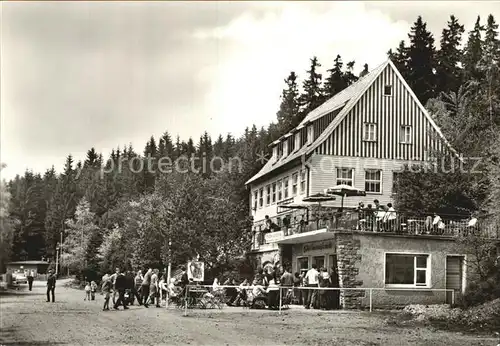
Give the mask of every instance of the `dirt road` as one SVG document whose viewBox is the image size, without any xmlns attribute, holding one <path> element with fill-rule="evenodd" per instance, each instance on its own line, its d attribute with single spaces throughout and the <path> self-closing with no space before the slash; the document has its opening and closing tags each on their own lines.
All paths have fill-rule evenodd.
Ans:
<svg viewBox="0 0 500 346">
<path fill-rule="evenodd" d="M 56 290 L 56 303 L 46 303 L 44 283 L 38 283 L 32 292 L 21 292 L 17 294 L 0 297 L 1 323 L 0 345 L 125 345 L 319 345 L 496 345 L 493 338 L 484 338 L 445 332 L 437 332 L 426 328 L 416 329 L 406 329 L 389 326 L 384 322 L 385 316 L 381 314 L 358 312 L 321 312 L 299 309 L 289 310 L 280 317 L 275 311 L 245 310 L 237 308 L 226 308 L 222 310 L 190 311 L 188 316 L 184 317 L 181 311 L 175 309 L 132 307 L 126 311 L 101 311 L 102 297 L 98 296 L 97 301 L 85 302 L 83 292 L 68 288 L 61 287 L 60 282 Z"/>
</svg>

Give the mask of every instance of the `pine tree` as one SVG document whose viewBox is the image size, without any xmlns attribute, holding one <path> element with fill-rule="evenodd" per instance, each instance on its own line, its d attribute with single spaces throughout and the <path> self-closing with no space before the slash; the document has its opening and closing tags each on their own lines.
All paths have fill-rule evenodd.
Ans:
<svg viewBox="0 0 500 346">
<path fill-rule="evenodd" d="M 91 149 L 87 151 L 87 155 L 85 160 L 84 163 L 84 167 L 91 167 L 96 168 L 94 167 L 99 167 L 99 154 L 94 150 L 96 149 L 92 147 Z"/>
<path fill-rule="evenodd" d="M 495 20 L 492 14 L 488 15 L 487 23 L 485 29 L 485 37 L 482 52 L 483 50 L 482 58 L 480 62 L 482 66 L 488 68 L 495 65 L 497 66 L 500 62 L 499 56 L 500 52 L 500 42 L 498 38 L 498 25 Z"/>
<path fill-rule="evenodd" d="M 301 107 L 299 118 L 299 122 L 311 111 L 319 106 L 323 101 L 323 96 L 321 90 L 322 75 L 318 72 L 318 68 L 322 66 L 318 61 L 317 57 L 313 57 L 310 61 L 311 61 L 310 69 L 307 71 L 308 77 L 303 83 L 303 92 L 299 99 Z"/>
<path fill-rule="evenodd" d="M 425 104 L 429 98 L 434 97 L 435 93 L 435 77 L 434 73 L 435 65 L 435 56 L 434 39 L 431 33 L 427 30 L 426 25 L 423 21 L 421 16 L 419 16 L 413 26 L 409 35 L 410 43 L 408 50 L 408 81 L 412 89 L 421 102 Z"/>
<path fill-rule="evenodd" d="M 437 54 L 437 64 L 436 68 L 437 88 L 437 92 L 446 92 L 457 91 L 461 83 L 462 70 L 459 65 L 460 61 L 462 61 L 462 52 L 460 48 L 464 26 L 460 25 L 456 17 L 452 15 L 449 20 L 447 28 L 443 29 L 440 44 L 440 49 Z"/>
<path fill-rule="evenodd" d="M 337 55 L 334 61 L 334 66 L 330 69 L 326 71 L 330 73 L 324 84 L 323 93 L 326 98 L 330 98 L 347 87 L 347 83 L 342 69 L 343 67 L 343 63 L 340 55 Z"/>
<path fill-rule="evenodd" d="M 286 86 L 282 91 L 280 108 L 277 113 L 278 124 L 281 128 L 283 133 L 285 133 L 289 131 L 298 124 L 298 115 L 300 107 L 299 102 L 299 93 L 297 81 L 297 75 L 292 71 L 289 75 L 284 81 Z"/>
<path fill-rule="evenodd" d="M 352 62 L 348 62 L 346 66 L 347 67 L 345 72 L 344 73 L 343 77 L 346 85 L 346 87 L 354 83 L 358 80 L 358 78 L 353 72 L 355 61 L 350 61 Z"/>
<path fill-rule="evenodd" d="M 466 45 L 464 57 L 463 61 L 464 71 L 466 78 L 479 80 L 481 78 L 480 74 L 478 70 L 478 64 L 481 59 L 482 55 L 482 32 L 484 29 L 480 23 L 480 17 L 478 16 L 473 30 L 469 32 L 468 40 Z"/>
<path fill-rule="evenodd" d="M 388 56 L 394 64 L 403 77 L 407 80 L 408 78 L 409 73 L 408 68 L 408 47 L 405 46 L 405 44 L 404 40 L 401 40 L 399 45 L 396 51 L 397 52 L 393 52 L 392 49 L 388 51 Z"/>
</svg>

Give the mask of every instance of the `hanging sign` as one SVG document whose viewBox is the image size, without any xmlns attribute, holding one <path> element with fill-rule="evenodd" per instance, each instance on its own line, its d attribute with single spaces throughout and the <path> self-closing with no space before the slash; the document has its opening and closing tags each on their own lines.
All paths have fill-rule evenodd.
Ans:
<svg viewBox="0 0 500 346">
<path fill-rule="evenodd" d="M 333 240 L 329 240 L 325 241 L 317 242 L 305 244 L 303 246 L 303 253 L 311 252 L 312 251 L 325 250 L 333 248 L 334 242 Z"/>
</svg>

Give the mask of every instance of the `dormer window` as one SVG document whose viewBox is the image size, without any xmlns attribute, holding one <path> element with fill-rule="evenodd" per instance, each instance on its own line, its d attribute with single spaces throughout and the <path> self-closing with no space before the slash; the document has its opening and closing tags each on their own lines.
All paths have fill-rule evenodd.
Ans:
<svg viewBox="0 0 500 346">
<path fill-rule="evenodd" d="M 274 146 L 273 148 L 272 161 L 275 162 L 278 160 L 278 146 Z"/>
<path fill-rule="evenodd" d="M 392 85 L 385 85 L 384 88 L 384 96 L 392 96 Z"/>
<path fill-rule="evenodd" d="M 307 129 L 307 143 L 308 145 L 312 144 L 313 140 L 314 133 L 314 129 L 312 125 L 309 125 Z"/>
<path fill-rule="evenodd" d="M 288 140 L 285 140 L 283 143 L 283 156 L 285 156 L 285 158 L 288 154 Z"/>
<path fill-rule="evenodd" d="M 299 130 L 295 135 L 295 149 L 296 151 L 300 149 L 301 145 L 301 134 Z"/>
</svg>

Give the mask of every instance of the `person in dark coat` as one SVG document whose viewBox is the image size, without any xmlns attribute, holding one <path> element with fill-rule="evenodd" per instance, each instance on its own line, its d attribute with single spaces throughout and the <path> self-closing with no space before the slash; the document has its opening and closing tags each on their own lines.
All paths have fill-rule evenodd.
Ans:
<svg viewBox="0 0 500 346">
<path fill-rule="evenodd" d="M 120 272 L 116 277 L 115 284 L 115 289 L 117 290 L 118 294 L 118 298 L 115 303 L 113 308 L 118 311 L 119 304 L 123 305 L 124 309 L 128 309 L 126 300 L 125 299 L 125 291 L 127 287 L 127 280 L 124 274 Z"/>
<path fill-rule="evenodd" d="M 55 294 L 56 278 L 52 270 L 49 270 L 49 275 L 47 281 L 47 302 L 50 302 L 50 293 L 52 297 L 52 302 L 55 302 Z"/>
<path fill-rule="evenodd" d="M 126 283 L 127 281 L 126 289 L 129 289 L 132 296 L 132 306 L 134 302 L 134 296 L 137 300 L 139 305 L 142 305 L 142 300 L 136 288 L 136 284 L 135 279 L 133 272 L 129 271 L 127 271 L 126 276 Z"/>
<path fill-rule="evenodd" d="M 29 291 L 32 291 L 32 289 L 34 278 L 33 273 L 31 270 L 28 274 L 27 279 L 29 287 Z"/>
<path fill-rule="evenodd" d="M 340 291 L 338 290 L 331 290 L 328 309 L 339 309 L 340 307 Z M 335 267 L 332 267 L 330 273 L 330 287 L 335 288 L 339 288 L 340 286 L 339 280 L 338 273 Z"/>
</svg>

